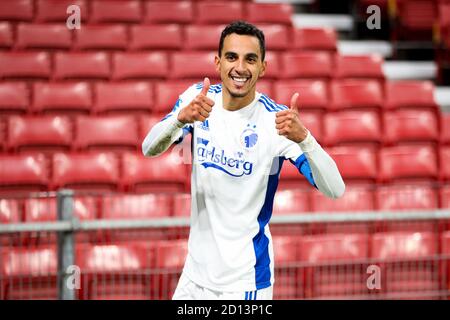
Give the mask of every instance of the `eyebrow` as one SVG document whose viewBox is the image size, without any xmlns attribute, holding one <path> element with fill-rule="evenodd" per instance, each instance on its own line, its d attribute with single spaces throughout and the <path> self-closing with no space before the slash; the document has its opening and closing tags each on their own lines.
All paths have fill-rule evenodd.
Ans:
<svg viewBox="0 0 450 320">
<path fill-rule="evenodd" d="M 254 58 L 258 59 L 260 57 L 255 53 L 248 53 L 247 55 L 246 53 L 246 58 Z M 234 52 L 229 51 L 224 53 L 224 56 L 238 56 L 238 54 Z"/>
</svg>

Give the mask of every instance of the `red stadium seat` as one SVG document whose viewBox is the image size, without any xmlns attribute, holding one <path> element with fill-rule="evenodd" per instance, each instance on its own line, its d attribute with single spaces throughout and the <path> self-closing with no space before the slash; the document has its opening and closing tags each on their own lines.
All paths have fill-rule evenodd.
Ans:
<svg viewBox="0 0 450 320">
<path fill-rule="evenodd" d="M 157 114 L 166 114 L 172 110 L 176 103 L 180 95 L 188 89 L 195 82 L 188 80 L 183 81 L 175 81 L 157 82 L 155 85 L 155 103 L 154 107 L 153 112 Z M 198 82 L 202 80 L 200 78 Z"/>
<path fill-rule="evenodd" d="M 306 298 L 348 298 L 366 294 L 368 290 L 366 284 L 367 276 L 362 261 L 367 260 L 369 251 L 367 234 L 360 234 L 345 233 L 343 234 L 332 234 L 308 236 L 303 237 L 300 241 L 300 260 L 312 264 L 312 267 L 307 268 L 304 282 L 307 289 L 306 294 Z"/>
<path fill-rule="evenodd" d="M 440 191 L 441 207 L 442 208 L 446 208 L 450 209 L 450 186 L 448 185 L 441 187 Z"/>
<path fill-rule="evenodd" d="M 446 289 L 450 288 L 450 268 L 449 266 L 450 262 L 448 256 L 449 258 L 450 252 L 450 231 L 447 231 L 442 233 L 441 240 L 441 245 L 442 251 L 441 249 L 442 254 L 446 256 L 444 259 L 442 269 L 443 267 L 442 271 L 444 274 L 440 276 L 442 277 L 445 282 L 445 289 Z"/>
<path fill-rule="evenodd" d="M 373 192 L 370 188 L 354 187 L 347 187 L 344 194 L 341 198 L 337 199 L 330 199 L 323 195 L 319 192 L 312 193 L 312 211 L 322 212 L 326 212 L 357 211 L 368 211 L 375 210 L 374 197 Z"/>
<path fill-rule="evenodd" d="M 135 23 L 141 21 L 141 14 L 142 10 L 140 2 L 136 0 L 123 1 L 104 0 L 100 1 L 92 1 L 90 16 L 90 22 L 102 23 L 105 22 L 126 22 Z"/>
<path fill-rule="evenodd" d="M 289 49 L 292 42 L 290 35 L 292 32 L 291 28 L 288 26 L 276 24 L 259 24 L 257 27 L 264 32 L 265 40 L 266 50 L 284 50 Z"/>
<path fill-rule="evenodd" d="M 149 116 L 145 116 L 139 117 L 139 141 L 142 142 L 146 136 L 150 131 L 153 127 L 155 125 L 162 120 L 162 117 L 157 115 L 153 115 Z"/>
<path fill-rule="evenodd" d="M 185 27 L 185 41 L 184 45 L 186 50 L 217 50 L 222 30 L 224 29 L 225 25 L 196 25 L 192 24 Z"/>
<path fill-rule="evenodd" d="M 22 77 L 35 78 L 49 78 L 51 71 L 51 63 L 49 54 L 45 52 L 0 52 L 0 78 L 18 78 Z"/>
<path fill-rule="evenodd" d="M 0 114 L 9 113 L 23 113 L 27 111 L 29 103 L 29 91 L 25 83 L 15 82 L 2 82 L 0 85 Z"/>
<path fill-rule="evenodd" d="M 328 98 L 328 87 L 326 82 L 318 80 L 282 80 L 275 82 L 274 86 L 275 96 L 275 100 L 279 103 L 286 105 L 289 105 L 293 94 L 296 92 L 300 93 L 299 103 L 302 110 L 307 109 L 319 109 L 323 110 L 327 108 L 329 103 Z"/>
<path fill-rule="evenodd" d="M 33 102 L 31 106 L 31 110 L 36 112 L 55 113 L 86 113 L 90 112 L 92 105 L 92 97 L 91 88 L 88 83 L 84 82 L 66 83 L 48 83 L 40 82 L 33 85 Z"/>
<path fill-rule="evenodd" d="M 450 145 L 450 114 L 442 113 L 441 120 L 441 138 L 440 136 L 441 143 L 445 144 Z M 1 89 L 0 90 L 1 93 Z M 1 98 L 0 100 L 1 102 Z"/>
<path fill-rule="evenodd" d="M 49 175 L 45 158 L 41 153 L 36 155 L 0 155 L 0 191 L 2 192 L 17 193 L 17 191 L 43 191 L 47 190 L 49 183 Z"/>
<path fill-rule="evenodd" d="M 148 280 L 145 275 L 145 271 L 151 267 L 153 259 L 153 250 L 148 251 L 148 246 L 141 243 L 113 243 L 100 245 L 85 246 L 79 249 L 77 253 L 77 260 L 84 276 L 83 286 L 81 295 L 82 299 L 94 300 L 121 300 L 125 299 L 140 300 L 148 300 L 150 297 L 145 284 Z"/>
<path fill-rule="evenodd" d="M 203 80 L 204 77 L 216 78 L 220 77 L 215 68 L 214 58 L 217 52 L 188 52 L 184 51 L 174 53 L 172 57 L 172 69 L 170 74 L 170 78 L 172 79 L 191 78 L 196 79 Z"/>
<path fill-rule="evenodd" d="M 380 170 L 379 177 L 381 181 L 400 181 L 406 179 L 420 179 L 433 180 L 438 177 L 437 155 L 433 147 L 426 145 L 403 145 L 405 146 L 387 147 L 380 150 Z"/>
<path fill-rule="evenodd" d="M 375 182 L 378 174 L 378 164 L 377 155 L 373 149 L 368 147 L 347 146 L 332 147 L 328 151 L 330 155 L 335 161 L 340 172 L 346 182 Z"/>
<path fill-rule="evenodd" d="M 0 199 L 0 224 L 11 223 L 18 223 L 22 222 L 22 220 L 19 201 L 15 199 Z"/>
<path fill-rule="evenodd" d="M 435 294 L 439 289 L 439 268 L 435 257 L 438 253 L 438 239 L 432 232 L 388 232 L 374 234 L 371 239 L 371 256 L 381 263 L 384 263 L 380 267 L 382 268 L 384 277 L 383 284 L 383 292 L 390 294 L 396 294 L 397 297 L 402 297 L 402 294 L 415 293 L 420 292 L 426 294 Z"/>
<path fill-rule="evenodd" d="M 247 4 L 247 20 L 253 23 L 278 23 L 283 24 L 292 25 L 291 16 L 293 13 L 293 7 L 289 4 L 280 4 L 276 3 L 272 4 L 254 3 L 251 2 Z"/>
<path fill-rule="evenodd" d="M 265 60 L 267 64 L 266 71 L 265 69 L 264 79 L 271 78 L 269 79 L 279 78 L 280 76 L 279 71 L 280 73 L 280 58 L 278 53 L 274 51 L 267 51 L 265 56 Z"/>
<path fill-rule="evenodd" d="M 82 25 L 85 22 L 88 15 L 88 8 L 86 0 L 36 0 L 37 6 L 36 21 L 43 22 L 66 22 L 69 16 L 67 13 L 67 8 L 72 5 L 80 6 L 80 16 Z"/>
<path fill-rule="evenodd" d="M 53 178 L 52 183 L 55 188 L 68 188 L 88 190 L 117 190 L 120 183 L 119 168 L 119 160 L 115 154 L 103 152 L 95 153 L 82 153 L 72 154 L 56 153 L 53 157 Z"/>
<path fill-rule="evenodd" d="M 445 181 L 450 181 L 450 146 L 442 146 L 440 149 L 440 178 Z"/>
<path fill-rule="evenodd" d="M 139 142 L 139 137 L 138 126 L 134 117 L 129 115 L 119 116 L 99 116 L 95 117 L 91 116 L 80 116 L 76 118 L 75 123 L 76 136 L 75 145 L 78 149 L 95 149 L 118 150 L 136 150 L 137 145 Z"/>
<path fill-rule="evenodd" d="M 378 55 L 372 54 L 373 55 L 352 56 L 348 56 L 336 55 L 336 65 L 335 78 L 363 78 L 380 79 L 384 79 L 384 74 L 382 68 L 383 61 L 382 57 Z"/>
<path fill-rule="evenodd" d="M 24 221 L 29 223 L 32 222 L 37 222 L 54 221 L 58 220 L 57 213 L 57 198 L 30 198 L 25 200 L 24 206 L 25 208 L 24 217 Z M 73 198 L 73 216 L 81 220 L 92 220 L 97 218 L 97 209 L 95 197 L 77 196 Z"/>
<path fill-rule="evenodd" d="M 5 275 L 7 283 L 5 295 L 5 299 L 10 300 L 23 300 L 21 299 L 31 300 L 50 299 L 54 300 L 58 299 L 58 291 L 56 279 L 57 275 L 57 266 L 58 262 L 57 255 L 57 250 L 55 245 L 47 245 L 34 248 L 13 248 L 8 250 L 4 250 L 2 254 L 0 274 Z"/>
<path fill-rule="evenodd" d="M 377 144 L 381 142 L 382 132 L 379 114 L 375 111 L 347 110 L 341 112 L 327 113 L 324 118 L 324 137 L 323 142 L 328 145 L 332 145 L 350 143 L 368 143 Z"/>
<path fill-rule="evenodd" d="M 331 101 L 330 108 L 336 110 L 352 108 L 377 109 L 382 108 L 384 102 L 383 99 L 383 93 L 382 88 L 378 81 L 373 80 L 351 79 L 345 79 L 347 80 L 333 81 L 331 84 Z"/>
<path fill-rule="evenodd" d="M 176 192 L 185 191 L 185 186 L 188 175 L 186 167 L 183 163 L 183 159 L 175 152 L 170 149 L 163 154 L 154 158 L 146 158 L 141 154 L 125 154 L 123 157 L 123 182 L 130 191 L 145 192 Z"/>
<path fill-rule="evenodd" d="M 419 141 L 432 142 L 439 142 L 439 120 L 437 114 L 430 110 L 408 110 L 399 110 L 384 113 L 384 121 L 385 125 L 384 136 L 385 142 L 389 144 L 401 142 L 415 142 Z"/>
<path fill-rule="evenodd" d="M 301 116 L 301 120 L 304 125 L 319 142 L 322 140 L 323 136 L 323 122 L 321 113 L 316 112 L 312 111 L 302 111 Z"/>
<path fill-rule="evenodd" d="M 324 27 L 322 28 L 294 28 L 294 48 L 300 50 L 318 50 L 337 51 L 337 32 L 332 28 Z"/>
<path fill-rule="evenodd" d="M 281 190 L 276 192 L 274 200 L 273 211 L 273 215 L 297 214 L 311 211 L 309 203 L 309 193 L 301 190 Z"/>
<path fill-rule="evenodd" d="M 118 112 L 127 113 L 132 111 L 136 111 L 150 113 L 153 103 L 154 96 L 153 87 L 147 82 L 103 82 L 96 84 L 96 103 L 93 110 L 98 113 L 109 112 Z"/>
<path fill-rule="evenodd" d="M 33 16 L 33 0 L 5 0 L 0 2 L 0 20 L 23 21 L 28 21 L 32 20 Z"/>
<path fill-rule="evenodd" d="M 143 219 L 167 217 L 171 215 L 172 208 L 171 207 L 172 203 L 170 194 L 142 194 L 138 195 L 132 194 L 119 194 L 121 195 L 104 196 L 102 200 L 102 219 Z"/>
<path fill-rule="evenodd" d="M 17 28 L 17 35 L 16 46 L 21 49 L 28 48 L 38 48 L 61 49 L 67 49 L 71 47 L 72 37 L 69 29 L 65 25 L 51 24 L 19 24 Z"/>
<path fill-rule="evenodd" d="M 281 55 L 282 61 L 281 78 L 330 78 L 332 71 L 332 61 L 331 56 L 328 52 L 318 51 L 304 51 L 300 52 L 287 52 Z"/>
<path fill-rule="evenodd" d="M 116 53 L 113 58 L 113 79 L 122 79 L 145 78 L 143 79 L 152 78 L 166 78 L 169 71 L 168 58 L 166 54 L 162 52 L 140 52 L 138 53 Z"/>
<path fill-rule="evenodd" d="M 170 50 L 168 49 L 176 50 L 180 49 L 183 42 L 181 25 L 175 24 L 163 24 L 161 25 L 136 25 L 131 28 L 131 37 L 130 48 L 136 50 L 156 50 L 161 49 Z"/>
<path fill-rule="evenodd" d="M 416 185 L 412 185 L 408 186 L 382 186 L 377 189 L 376 193 L 377 209 L 382 210 L 430 210 L 438 208 L 438 196 L 436 192 L 432 187 Z"/>
<path fill-rule="evenodd" d="M 82 28 L 76 32 L 76 39 L 74 47 L 77 49 L 85 50 L 86 49 L 125 49 L 127 46 L 127 30 L 124 25 L 87 25 Z"/>
<path fill-rule="evenodd" d="M 192 3 L 189 1 L 150 1 L 146 3 L 146 9 L 145 22 L 156 23 L 170 23 L 187 24 L 193 21 L 194 15 L 194 9 Z"/>
<path fill-rule="evenodd" d="M 398 16 L 398 21 L 401 34 L 408 38 L 417 39 L 419 33 L 428 31 L 427 35 L 431 35 L 432 28 L 438 16 L 437 7 L 437 1 L 417 0 L 396 0 Z M 415 34 L 412 37 L 411 34 Z"/>
<path fill-rule="evenodd" d="M 0 48 L 9 48 L 13 46 L 13 33 L 12 29 L 11 24 L 10 24 L 6 22 L 0 22 Z"/>
<path fill-rule="evenodd" d="M 70 150 L 73 138 L 72 135 L 72 124 L 67 117 L 55 116 L 25 117 L 13 116 L 8 119 L 8 146 L 15 151 L 31 150 L 42 151 L 46 150 L 51 151 L 60 150 L 58 151 Z"/>
<path fill-rule="evenodd" d="M 104 52 L 86 53 L 77 52 L 65 53 L 59 52 L 55 54 L 55 66 L 54 75 L 56 79 L 85 78 L 109 78 L 110 74 L 110 69 L 109 56 Z"/>
<path fill-rule="evenodd" d="M 244 7 L 242 1 L 204 1 L 199 5 L 197 7 L 196 22 L 203 24 L 217 24 L 224 23 L 228 24 L 232 21 L 241 20 L 244 18 Z"/>
<path fill-rule="evenodd" d="M 176 217 L 190 217 L 191 213 L 191 194 L 189 193 L 177 193 L 173 195 L 174 199 L 174 204 L 173 215 Z"/>
<path fill-rule="evenodd" d="M 261 78 L 262 79 L 259 79 L 256 85 L 256 91 L 265 95 L 271 97 L 273 96 L 272 83 L 272 81 Z"/>
<path fill-rule="evenodd" d="M 434 86 L 432 82 L 428 81 L 415 81 L 411 80 L 409 81 L 392 81 L 386 82 L 385 90 L 386 94 L 386 108 L 390 109 L 405 108 L 430 108 L 434 110 L 437 110 L 437 105 L 434 99 Z"/>
</svg>

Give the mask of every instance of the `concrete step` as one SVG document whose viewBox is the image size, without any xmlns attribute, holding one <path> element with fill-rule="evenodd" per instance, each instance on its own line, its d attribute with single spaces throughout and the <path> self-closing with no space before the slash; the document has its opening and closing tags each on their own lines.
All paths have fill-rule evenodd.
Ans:
<svg viewBox="0 0 450 320">
<path fill-rule="evenodd" d="M 449 112 L 450 114 L 450 87 L 441 87 L 437 86 L 435 90 L 434 96 L 437 103 L 441 106 L 441 110 L 444 112 Z"/>
<path fill-rule="evenodd" d="M 330 27 L 334 28 L 338 31 L 352 31 L 354 26 L 353 19 L 351 15 L 334 14 L 310 14 L 298 13 L 293 15 L 292 20 L 294 26 L 298 28 L 311 27 Z"/>
<path fill-rule="evenodd" d="M 436 64 L 432 61 L 385 61 L 383 66 L 383 70 L 385 75 L 387 79 L 394 80 L 415 80 L 413 79 L 422 80 L 435 80 L 437 73 L 437 68 Z"/>
<path fill-rule="evenodd" d="M 341 54 L 346 55 L 361 55 L 375 53 L 379 54 L 385 58 L 390 58 L 393 53 L 393 48 L 391 44 L 387 41 L 375 40 L 362 40 L 358 41 L 350 40 L 339 40 L 338 43 L 338 49 Z"/>
</svg>

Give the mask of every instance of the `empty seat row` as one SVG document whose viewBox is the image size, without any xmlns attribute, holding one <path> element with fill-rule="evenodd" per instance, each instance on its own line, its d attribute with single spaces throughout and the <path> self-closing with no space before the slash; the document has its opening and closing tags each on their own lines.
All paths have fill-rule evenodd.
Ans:
<svg viewBox="0 0 450 320">
<path fill-rule="evenodd" d="M 226 25 L 189 25 L 185 27 L 178 24 L 144 25 L 138 25 L 130 26 L 122 24 L 104 25 L 83 25 L 83 28 L 74 32 L 70 30 L 63 24 L 28 24 L 22 23 L 17 26 L 17 35 L 14 39 L 13 25 L 6 22 L 0 22 L 0 47 L 19 49 L 40 49 L 107 50 L 111 49 L 120 50 L 217 50 L 221 33 Z M 258 24 L 257 26 L 264 32 L 266 49 L 271 50 L 315 50 L 336 51 L 337 45 L 337 38 L 335 30 L 330 28 L 304 28 L 300 29 L 278 24 Z"/>
<path fill-rule="evenodd" d="M 157 1 L 151 0 L 147 1 L 133 0 L 128 1 L 100 0 L 89 1 L 85 0 L 64 1 L 46 0 L 3 0 L 0 5 L 0 20 L 50 22 L 63 22 L 68 18 L 67 8 L 71 5 L 77 5 L 80 9 L 82 21 L 88 21 L 92 23 L 110 23 L 114 22 L 135 23 L 178 23 L 182 24 L 197 23 L 207 24 L 212 23 L 227 23 L 234 20 L 244 19 L 255 23 L 262 22 L 272 23 L 291 24 L 292 7 L 288 4 L 265 4 L 242 1 L 203 1 L 199 2 L 186 0 L 180 1 Z"/>
<path fill-rule="evenodd" d="M 206 76 L 213 78 L 219 77 L 215 69 L 214 58 L 218 51 L 179 51 L 170 53 L 161 51 L 129 52 L 121 52 L 109 53 L 104 51 L 86 52 L 61 52 L 51 53 L 44 51 L 7 51 L 0 53 L 0 78 L 13 78 L 76 79 L 112 79 L 117 80 L 142 78 L 147 79 L 183 79 L 202 78 Z M 267 67 L 265 77 L 281 79 L 308 78 L 328 79 L 332 77 L 341 78 L 370 78 L 384 80 L 384 75 L 382 69 L 383 58 L 375 54 L 366 56 L 341 56 L 322 51 L 303 51 L 295 52 L 291 51 L 283 52 L 268 51 L 266 55 Z"/>
<path fill-rule="evenodd" d="M 139 81 L 97 82 L 93 84 L 84 81 L 80 82 L 37 82 L 30 86 L 24 82 L 10 81 L 0 82 L 0 112 L 4 114 L 39 113 L 88 113 L 139 112 L 159 114 L 166 114 L 171 110 L 180 95 L 193 84 L 202 80 L 202 77 L 194 80 L 156 81 L 158 82 Z M 434 86 L 428 81 L 389 81 L 383 86 L 375 80 L 351 79 L 334 80 L 330 82 L 311 79 L 271 81 L 263 78 L 257 82 L 257 91 L 262 93 L 274 99 L 277 103 L 289 105 L 293 92 L 300 92 L 299 102 L 303 110 L 307 109 L 336 111 L 350 109 L 429 109 L 438 112 L 438 107 L 434 98 Z"/>
</svg>

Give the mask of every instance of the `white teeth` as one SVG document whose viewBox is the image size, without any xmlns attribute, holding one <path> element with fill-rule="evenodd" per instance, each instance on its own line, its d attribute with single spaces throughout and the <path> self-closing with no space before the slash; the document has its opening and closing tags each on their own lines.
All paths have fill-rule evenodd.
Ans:
<svg viewBox="0 0 450 320">
<path fill-rule="evenodd" d="M 232 78 L 232 79 L 238 82 L 243 82 L 247 81 L 247 78 L 233 77 Z"/>
</svg>

